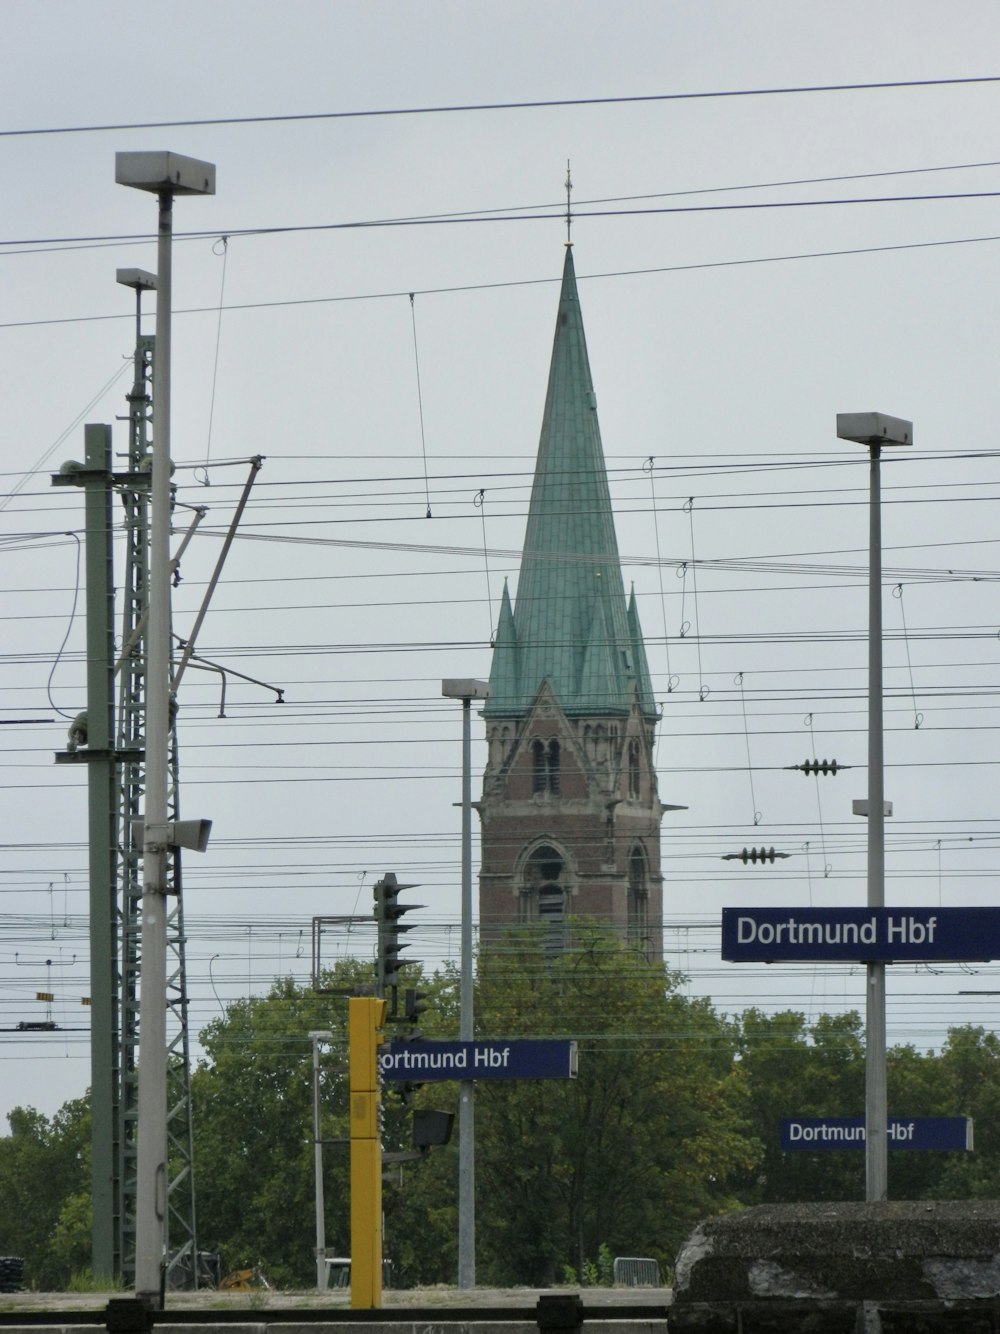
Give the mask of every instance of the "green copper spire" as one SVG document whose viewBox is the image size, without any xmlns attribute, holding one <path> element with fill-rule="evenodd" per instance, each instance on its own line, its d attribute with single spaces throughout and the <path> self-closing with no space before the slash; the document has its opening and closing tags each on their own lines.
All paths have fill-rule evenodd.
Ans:
<svg viewBox="0 0 1000 1334">
<path fill-rule="evenodd" d="M 643 713 L 649 716 L 657 716 L 658 711 L 653 692 L 644 642 L 639 622 L 634 586 L 630 593 L 627 615 L 631 639 L 633 668 L 639 693 L 639 698 Z"/>
<path fill-rule="evenodd" d="M 505 580 L 503 591 L 490 675 L 490 698 L 498 696 L 510 701 L 518 696 L 518 665 L 517 642 L 512 609 L 507 584 Z"/>
<path fill-rule="evenodd" d="M 490 696 L 484 708 L 485 717 L 524 716 L 546 679 L 564 712 L 572 716 L 628 713 L 637 695 L 644 714 L 656 715 L 635 604 L 627 608 L 571 248 L 567 246 L 545 406 L 514 612 L 505 593 L 494 651 Z"/>
</svg>

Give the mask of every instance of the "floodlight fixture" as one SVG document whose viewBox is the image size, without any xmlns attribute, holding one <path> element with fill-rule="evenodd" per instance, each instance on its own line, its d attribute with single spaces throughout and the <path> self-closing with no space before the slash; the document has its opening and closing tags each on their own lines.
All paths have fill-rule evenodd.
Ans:
<svg viewBox="0 0 1000 1334">
<path fill-rule="evenodd" d="M 852 814 L 861 817 L 867 817 L 869 813 L 869 807 L 868 800 L 864 798 L 852 799 Z M 893 803 L 887 800 L 883 802 L 883 811 L 884 817 L 892 817 L 893 813 Z"/>
<path fill-rule="evenodd" d="M 463 700 L 480 699 L 487 699 L 490 693 L 489 682 L 480 680 L 467 678 L 447 679 L 442 681 L 441 690 L 443 697 Z"/>
<path fill-rule="evenodd" d="M 215 195 L 215 164 L 167 151 L 116 152 L 115 163 L 115 183 L 158 194 L 187 195 Z"/>
<path fill-rule="evenodd" d="M 117 283 L 131 288 L 137 291 L 148 290 L 155 290 L 157 286 L 157 279 L 154 273 L 138 268 L 127 268 L 116 268 L 116 279 Z"/>
<path fill-rule="evenodd" d="M 876 412 L 837 414 L 836 425 L 838 438 L 869 446 L 910 446 L 913 442 L 913 422 Z"/>
</svg>

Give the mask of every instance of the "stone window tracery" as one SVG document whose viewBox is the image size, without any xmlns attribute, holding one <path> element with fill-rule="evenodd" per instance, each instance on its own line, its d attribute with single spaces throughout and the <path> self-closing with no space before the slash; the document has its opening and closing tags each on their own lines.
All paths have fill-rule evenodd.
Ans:
<svg viewBox="0 0 1000 1334">
<path fill-rule="evenodd" d="M 640 743 L 637 738 L 632 738 L 628 745 L 628 795 L 630 799 L 638 799 L 641 794 Z"/>
<path fill-rule="evenodd" d="M 523 922 L 543 922 L 554 928 L 562 925 L 566 918 L 568 886 L 566 861 L 562 854 L 553 846 L 545 844 L 536 848 L 529 856 L 524 864 L 520 896 L 520 917 Z"/>
<path fill-rule="evenodd" d="M 642 847 L 636 844 L 629 854 L 627 871 L 628 885 L 628 898 L 627 903 L 629 940 L 637 944 L 646 938 L 648 930 L 648 880 L 646 858 Z"/>
<path fill-rule="evenodd" d="M 537 737 L 532 744 L 532 789 L 535 796 L 547 793 L 558 795 L 560 791 L 560 765 L 561 757 L 559 741 L 552 737 L 547 743 Z"/>
</svg>

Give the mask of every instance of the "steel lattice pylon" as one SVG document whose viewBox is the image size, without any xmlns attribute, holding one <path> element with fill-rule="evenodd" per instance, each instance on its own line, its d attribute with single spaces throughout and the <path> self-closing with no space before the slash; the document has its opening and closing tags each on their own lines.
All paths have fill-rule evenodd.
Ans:
<svg viewBox="0 0 1000 1334">
<path fill-rule="evenodd" d="M 150 393 L 155 339 L 138 336 L 130 406 L 129 466 L 126 478 L 115 478 L 124 508 L 125 558 L 117 717 L 118 789 L 118 898 L 120 917 L 117 1071 L 119 1095 L 113 1152 L 117 1176 L 116 1273 L 129 1286 L 135 1278 L 135 1225 L 138 1113 L 137 1059 L 139 1044 L 142 959 L 141 954 L 142 840 L 133 822 L 142 816 L 144 788 L 145 664 L 144 631 L 148 607 L 149 477 L 153 407 Z M 185 1279 L 197 1281 L 197 1252 L 190 1086 L 190 1064 L 180 848 L 174 848 L 167 864 L 172 907 L 168 917 L 167 1072 L 169 1163 L 167 1238 L 167 1282 L 177 1285 Z M 179 754 L 175 729 L 171 734 L 168 793 L 169 819 L 179 817 Z"/>
<path fill-rule="evenodd" d="M 151 393 L 156 340 L 140 334 L 139 291 L 156 285 L 153 276 L 138 270 L 119 270 L 119 279 L 137 291 L 136 344 L 129 416 L 128 470 L 113 469 L 110 425 L 85 426 L 85 463 L 65 462 L 52 484 L 84 488 L 86 509 L 87 709 L 72 719 L 66 751 L 57 753 L 57 763 L 85 763 L 88 777 L 88 845 L 91 979 L 92 1263 L 95 1277 L 133 1286 L 136 1280 L 139 1119 L 138 1067 L 142 994 L 142 822 L 146 803 L 147 655 L 146 628 L 149 614 L 150 494 L 154 408 Z M 165 1025 L 166 1199 L 164 1280 L 170 1287 L 197 1286 L 200 1277 L 197 1245 L 181 846 L 171 842 L 165 868 L 166 928 Z M 179 654 L 170 656 L 171 696 L 167 757 L 166 822 L 179 828 L 179 757 L 175 721 L 176 692 L 187 664 L 220 673 L 224 690 L 228 675 L 275 692 L 280 703 L 284 690 L 200 658 L 193 652 L 198 632 L 262 461 L 255 456 L 190 636 Z M 114 495 L 125 508 L 120 651 L 115 647 Z M 190 529 L 172 559 L 175 575 L 180 556 L 207 509 L 196 507 Z"/>
</svg>

